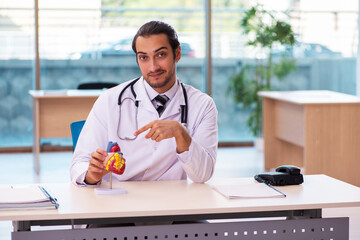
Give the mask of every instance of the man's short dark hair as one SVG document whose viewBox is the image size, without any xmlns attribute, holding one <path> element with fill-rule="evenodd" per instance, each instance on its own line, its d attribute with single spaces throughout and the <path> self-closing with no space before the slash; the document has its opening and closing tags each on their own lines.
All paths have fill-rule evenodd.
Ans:
<svg viewBox="0 0 360 240">
<path fill-rule="evenodd" d="M 136 55 L 137 52 L 136 47 L 136 41 L 139 36 L 146 37 L 153 35 L 161 34 L 165 34 L 167 37 L 172 49 L 174 56 L 174 60 L 176 56 L 176 50 L 180 44 L 178 40 L 178 37 L 176 32 L 172 26 L 166 23 L 159 21 L 150 21 L 141 26 L 134 37 L 132 43 L 132 48 Z"/>
</svg>

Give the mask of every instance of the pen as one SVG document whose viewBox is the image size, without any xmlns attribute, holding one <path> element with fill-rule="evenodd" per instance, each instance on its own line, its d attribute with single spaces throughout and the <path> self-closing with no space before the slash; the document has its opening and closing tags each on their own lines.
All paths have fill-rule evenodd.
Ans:
<svg viewBox="0 0 360 240">
<path fill-rule="evenodd" d="M 286 197 L 286 194 L 285 194 L 272 186 L 273 185 L 269 184 L 270 183 L 266 181 L 257 175 L 255 176 L 255 180 L 256 180 L 261 183 L 263 183 L 267 186 L 271 188 L 281 194 L 285 197 Z"/>
<path fill-rule="evenodd" d="M 57 199 L 52 197 L 47 191 L 44 187 L 40 186 L 39 187 L 42 191 L 49 199 L 54 205 L 55 203 L 55 208 L 58 209 L 59 205 L 57 202 Z"/>
<path fill-rule="evenodd" d="M 269 184 L 265 182 L 263 182 L 264 184 L 276 191 L 281 194 L 285 197 L 286 197 L 286 194 L 285 194 L 272 186 Z"/>
</svg>

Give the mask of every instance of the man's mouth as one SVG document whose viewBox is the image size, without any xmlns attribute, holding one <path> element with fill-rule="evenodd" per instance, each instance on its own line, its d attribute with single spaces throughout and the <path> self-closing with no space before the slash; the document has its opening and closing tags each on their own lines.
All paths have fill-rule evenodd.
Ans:
<svg viewBox="0 0 360 240">
<path fill-rule="evenodd" d="M 160 70 L 162 71 L 152 72 L 147 75 L 154 78 L 157 78 L 159 77 L 164 73 L 166 72 L 164 70 Z"/>
</svg>

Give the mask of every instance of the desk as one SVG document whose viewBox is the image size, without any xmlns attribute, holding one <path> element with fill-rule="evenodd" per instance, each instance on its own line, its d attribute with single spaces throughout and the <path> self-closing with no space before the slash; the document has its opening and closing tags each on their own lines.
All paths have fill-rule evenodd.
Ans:
<svg viewBox="0 0 360 240">
<path fill-rule="evenodd" d="M 86 119 L 94 103 L 100 94 L 102 90 L 66 90 L 46 91 L 41 90 L 37 91 L 31 91 L 29 92 L 33 100 L 33 143 L 34 167 L 37 174 L 39 173 L 40 169 L 39 163 L 40 143 L 40 138 L 54 138 L 71 137 L 70 123 L 72 122 Z"/>
<path fill-rule="evenodd" d="M 289 92 L 260 92 L 259 95 L 263 97 L 263 125 L 265 169 L 269 170 L 281 165 L 288 164 L 304 167 L 305 174 L 325 174 L 360 187 L 360 174 L 358 174 L 360 166 L 360 98 L 350 95 L 328 91 L 291 91 Z"/>
<path fill-rule="evenodd" d="M 124 195 L 95 195 L 93 188 L 76 187 L 70 183 L 50 184 L 45 185 L 49 192 L 57 198 L 60 205 L 59 210 L 0 211 L 0 220 L 8 220 L 15 221 L 16 231 L 12 233 L 12 240 L 23 239 L 119 239 L 144 239 L 238 239 L 241 235 L 245 239 L 265 239 L 285 239 L 348 239 L 349 229 L 349 218 L 322 218 L 322 208 L 360 207 L 360 189 L 354 186 L 324 175 L 310 175 L 305 177 L 303 185 L 280 187 L 278 188 L 286 194 L 287 198 L 245 199 L 227 199 L 211 188 L 209 184 L 190 183 L 186 181 L 130 182 L 117 182 L 112 184 L 116 187 L 124 187 L 129 192 Z M 66 225 L 90 223 L 131 222 L 147 222 L 187 220 L 251 218 L 267 218 L 269 217 L 282 217 L 282 219 L 272 219 L 265 221 L 238 221 L 186 224 L 121 227 L 89 229 L 68 229 L 58 230 L 28 231 L 32 225 Z M 233 183 L 254 183 L 254 178 L 240 178 L 213 182 L 229 181 Z M 108 183 L 102 183 L 106 188 Z"/>
</svg>

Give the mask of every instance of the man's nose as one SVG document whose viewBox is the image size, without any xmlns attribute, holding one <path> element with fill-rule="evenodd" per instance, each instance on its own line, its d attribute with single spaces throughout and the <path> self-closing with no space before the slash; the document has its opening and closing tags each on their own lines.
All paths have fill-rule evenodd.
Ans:
<svg viewBox="0 0 360 240">
<path fill-rule="evenodd" d="M 152 72 L 156 72 L 159 68 L 160 70 L 160 67 L 158 63 L 159 62 L 155 60 L 157 59 L 152 59 L 150 63 L 150 71 Z"/>
</svg>

